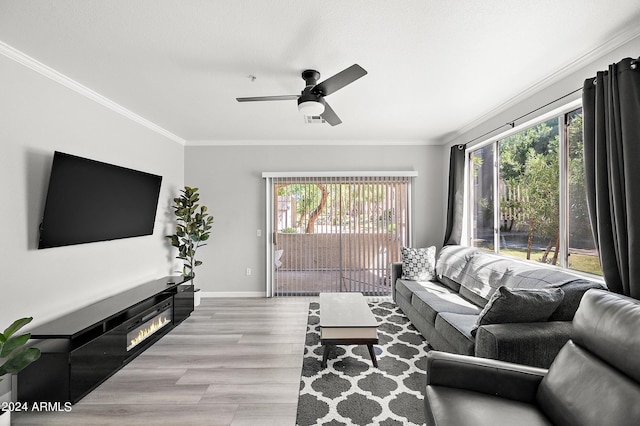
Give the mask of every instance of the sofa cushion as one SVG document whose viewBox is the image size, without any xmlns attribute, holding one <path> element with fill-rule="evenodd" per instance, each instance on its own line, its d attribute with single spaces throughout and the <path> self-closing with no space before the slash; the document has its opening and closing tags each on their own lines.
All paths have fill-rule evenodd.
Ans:
<svg viewBox="0 0 640 426">
<path fill-rule="evenodd" d="M 442 312 L 437 315 L 435 322 L 435 330 L 442 335 L 452 347 L 454 347 L 457 353 L 465 355 L 474 355 L 475 349 L 475 338 L 471 335 L 471 331 L 475 324 L 478 315 L 468 314 L 464 314 L 448 312 Z"/>
<path fill-rule="evenodd" d="M 488 299 L 480 296 L 476 293 L 466 288 L 461 286 L 459 292 L 460 295 L 467 299 L 471 301 L 475 304 L 479 306 L 485 306 L 488 301 Z"/>
<path fill-rule="evenodd" d="M 436 250 L 435 245 L 427 248 L 419 248 L 401 247 L 402 273 L 402 279 L 418 281 L 429 281 L 435 279 L 435 258 Z"/>
<path fill-rule="evenodd" d="M 539 268 L 539 265 L 531 265 L 491 253 L 483 252 L 476 255 L 469 260 L 466 273 L 461 279 L 460 283 L 462 288 L 475 295 L 483 299 L 486 304 L 498 287 L 502 286 L 505 275 L 517 275 L 532 267 Z"/>
<path fill-rule="evenodd" d="M 600 283 L 583 279 L 576 280 L 564 283 L 561 287 L 564 292 L 564 297 L 559 306 L 550 317 L 548 321 L 572 321 L 584 294 L 591 289 L 597 289 L 604 290 L 605 286 Z"/>
<path fill-rule="evenodd" d="M 450 292 L 434 291 L 426 288 L 425 290 L 417 291 L 413 294 L 411 301 L 413 307 L 432 324 L 434 325 L 437 313 L 448 312 L 472 315 L 478 315 L 482 309 L 474 305 L 457 294 L 447 289 Z"/>
<path fill-rule="evenodd" d="M 478 249 L 470 247 L 454 245 L 444 246 L 441 250 L 436 263 L 436 275 L 437 279 L 455 291 L 459 291 L 460 287 L 460 282 L 465 273 L 465 269 L 469 261 L 478 251 Z"/>
<path fill-rule="evenodd" d="M 475 248 L 463 246 L 447 246 L 442 249 L 436 265 L 436 274 L 439 280 L 443 281 L 443 276 L 460 284 L 459 291 L 462 296 L 481 306 L 485 305 L 495 290 L 501 285 L 501 281 L 505 273 L 509 271 L 523 270 L 525 264 Z"/>
<path fill-rule="evenodd" d="M 591 288 L 605 288 L 602 284 L 579 277 L 570 273 L 534 262 L 508 258 L 497 254 L 469 247 L 452 245 L 443 248 L 436 263 L 436 275 L 439 280 L 452 288 L 451 280 L 460 285 L 459 292 L 462 296 L 483 307 L 501 284 L 509 288 L 562 288 L 566 295 L 549 320 L 571 320 L 585 291 Z"/>
<path fill-rule="evenodd" d="M 573 318 L 584 293 L 591 288 L 604 289 L 604 285 L 598 282 L 585 279 L 561 270 L 540 266 L 534 264 L 529 268 L 515 273 L 505 274 L 502 280 L 502 284 L 510 288 L 527 288 L 531 289 L 542 288 L 561 288 L 564 293 L 564 297 L 557 309 L 548 320 L 571 321 Z"/>
<path fill-rule="evenodd" d="M 510 289 L 504 286 L 500 286 L 480 313 L 474 326 L 470 333 L 474 336 L 478 327 L 482 325 L 506 323 L 541 322 L 546 321 L 557 308 L 565 295 L 561 288 L 537 289 Z"/>
<path fill-rule="evenodd" d="M 445 285 L 451 289 L 456 292 L 459 292 L 460 288 L 460 284 L 448 277 L 443 275 L 437 278 L 439 282 L 443 283 Z"/>
<path fill-rule="evenodd" d="M 395 287 L 396 287 L 395 291 L 401 295 L 406 299 L 410 301 L 412 296 L 415 292 L 427 290 L 436 293 L 448 294 L 453 292 L 450 289 L 442 285 L 436 281 L 435 282 L 427 281 L 415 281 L 399 279 L 396 282 Z"/>
</svg>

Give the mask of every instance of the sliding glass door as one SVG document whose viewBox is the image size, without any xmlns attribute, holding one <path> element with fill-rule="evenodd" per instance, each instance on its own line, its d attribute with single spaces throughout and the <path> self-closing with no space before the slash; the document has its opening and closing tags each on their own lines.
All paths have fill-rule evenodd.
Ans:
<svg viewBox="0 0 640 426">
<path fill-rule="evenodd" d="M 400 246 L 409 245 L 410 225 L 410 200 L 411 176 L 297 176 L 288 174 L 284 176 L 276 176 L 268 178 L 269 208 L 272 240 L 268 251 L 271 274 L 270 290 L 272 295 L 316 295 L 322 292 L 360 292 L 367 295 L 386 295 L 390 293 L 389 264 L 400 260 Z"/>
</svg>

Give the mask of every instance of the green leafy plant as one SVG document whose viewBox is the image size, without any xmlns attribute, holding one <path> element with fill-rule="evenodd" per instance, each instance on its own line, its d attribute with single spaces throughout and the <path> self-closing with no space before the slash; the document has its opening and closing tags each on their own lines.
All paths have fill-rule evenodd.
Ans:
<svg viewBox="0 0 640 426">
<path fill-rule="evenodd" d="M 173 199 L 174 203 L 173 207 L 177 222 L 175 234 L 166 236 L 171 242 L 172 246 L 178 248 L 179 254 L 177 258 L 183 260 L 183 268 L 182 275 L 193 279 L 195 275 L 194 269 L 203 263 L 195 258 L 197 249 L 205 245 L 210 236 L 210 231 L 212 227 L 213 219 L 207 212 L 207 206 L 197 204 L 199 200 L 198 188 L 193 188 L 186 186 L 181 191 L 181 196 Z"/>
<path fill-rule="evenodd" d="M 36 348 L 25 348 L 23 347 L 31 337 L 30 333 L 13 336 L 17 331 L 34 319 L 30 317 L 17 320 L 0 334 L 0 362 L 4 361 L 0 367 L 0 382 L 5 374 L 13 374 L 18 373 L 40 357 L 40 350 Z"/>
</svg>

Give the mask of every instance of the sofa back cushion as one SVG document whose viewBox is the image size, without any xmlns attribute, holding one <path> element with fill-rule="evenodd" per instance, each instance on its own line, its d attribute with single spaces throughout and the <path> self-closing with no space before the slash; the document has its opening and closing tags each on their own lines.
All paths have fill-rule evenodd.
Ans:
<svg viewBox="0 0 640 426">
<path fill-rule="evenodd" d="M 460 283 L 461 287 L 460 292 L 463 296 L 471 299 L 484 306 L 495 292 L 503 283 L 505 276 L 519 274 L 526 270 L 524 263 L 486 252 L 477 252 L 469 261 L 466 271 L 468 272 Z"/>
<path fill-rule="evenodd" d="M 552 364 L 547 375 L 540 384 L 537 395 L 539 406 L 555 425 L 640 425 L 640 419 L 640 373 L 640 334 L 640 302 L 604 291 L 590 290 L 585 295 L 575 316 L 572 338 L 562 349 Z"/>
<path fill-rule="evenodd" d="M 564 293 L 564 298 L 549 319 L 550 321 L 561 320 L 571 320 L 585 291 L 591 288 L 605 288 L 601 283 L 584 279 L 558 269 L 549 268 L 534 262 L 523 261 L 509 258 L 475 248 L 456 245 L 452 245 L 442 248 L 436 264 L 436 273 L 438 280 L 457 291 L 464 297 L 481 307 L 485 306 L 498 287 L 534 289 L 561 288 Z"/>
<path fill-rule="evenodd" d="M 497 288 L 501 286 L 503 278 L 508 273 L 514 274 L 527 270 L 522 263 L 475 248 L 456 245 L 444 246 L 437 260 L 436 269 L 437 278 L 442 282 L 450 286 L 445 280 L 448 279 L 455 282 L 457 289 L 463 297 L 482 307 L 486 304 Z"/>
<path fill-rule="evenodd" d="M 585 279 L 558 269 L 550 268 L 533 263 L 517 262 L 524 265 L 523 268 L 515 273 L 508 273 L 503 277 L 502 284 L 510 288 L 522 288 L 533 289 L 560 288 L 564 291 L 564 296 L 559 306 L 549 318 L 550 321 L 571 321 L 573 318 L 583 295 L 586 291 L 593 288 L 598 289 L 604 289 L 603 285 L 597 282 Z"/>
<path fill-rule="evenodd" d="M 456 292 L 460 291 L 460 284 L 464 279 L 468 265 L 469 260 L 478 252 L 478 249 L 459 245 L 448 245 L 441 249 L 436 262 L 436 278 L 441 282 Z"/>
<path fill-rule="evenodd" d="M 560 287 L 564 292 L 564 297 L 561 303 L 551 316 L 550 315 L 549 321 L 572 321 L 583 296 L 588 290 L 593 289 L 603 290 L 605 288 L 602 284 L 584 279 L 578 279 L 576 280 L 567 282 Z"/>
</svg>

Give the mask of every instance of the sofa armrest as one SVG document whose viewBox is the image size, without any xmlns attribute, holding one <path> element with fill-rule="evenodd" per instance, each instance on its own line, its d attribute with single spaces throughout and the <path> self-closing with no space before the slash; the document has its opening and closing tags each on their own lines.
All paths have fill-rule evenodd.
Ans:
<svg viewBox="0 0 640 426">
<path fill-rule="evenodd" d="M 564 344 L 569 340 L 573 324 L 569 321 L 553 321 L 551 322 L 521 323 L 491 324 L 478 327 L 475 344 L 475 356 L 544 368 L 548 368 Z"/>
<path fill-rule="evenodd" d="M 427 355 L 427 386 L 442 386 L 468 390 L 528 403 L 534 403 L 538 386 L 548 371 L 544 369 L 488 359 L 436 351 L 430 351 Z"/>
<path fill-rule="evenodd" d="M 394 302 L 396 301 L 395 292 L 395 286 L 396 280 L 402 276 L 402 263 L 400 262 L 393 262 L 391 263 L 390 264 L 390 269 L 391 277 L 390 275 L 391 283 L 391 292 Z"/>
</svg>

